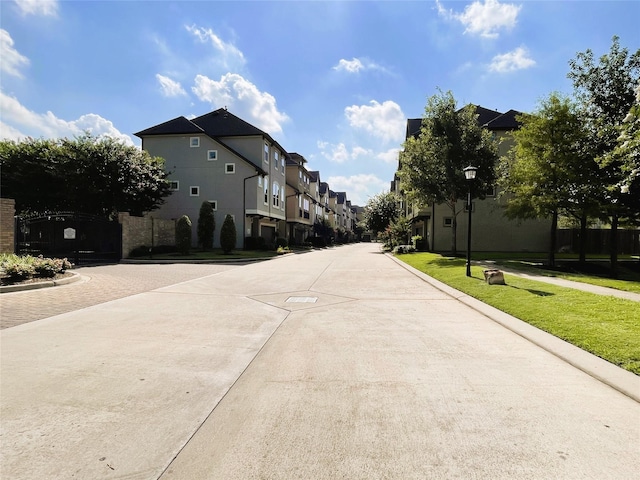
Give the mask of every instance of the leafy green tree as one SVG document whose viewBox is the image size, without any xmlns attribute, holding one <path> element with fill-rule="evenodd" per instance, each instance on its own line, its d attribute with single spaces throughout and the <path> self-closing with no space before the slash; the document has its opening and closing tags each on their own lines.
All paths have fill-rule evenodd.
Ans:
<svg viewBox="0 0 640 480">
<path fill-rule="evenodd" d="M 181 254 L 185 255 L 189 254 L 192 242 L 192 223 L 190 219 L 187 215 L 182 215 L 178 220 L 176 224 L 176 245 L 177 249 Z"/>
<path fill-rule="evenodd" d="M 146 152 L 109 137 L 96 138 L 88 133 L 74 139 L 48 140 L 30 138 L 20 142 L 0 140 L 0 167 L 2 171 L 2 187 L 3 195 L 16 200 L 17 212 L 73 211 L 113 217 L 120 211 L 127 211 L 134 215 L 140 215 L 158 208 L 171 193 L 164 168 L 164 161 L 158 157 L 152 157 Z"/>
<path fill-rule="evenodd" d="M 366 229 L 372 231 L 374 235 L 386 229 L 391 223 L 397 219 L 400 213 L 397 195 L 392 192 L 378 194 L 370 198 L 364 208 L 363 217 L 363 222 Z"/>
<path fill-rule="evenodd" d="M 587 134 L 584 128 L 584 123 L 575 106 L 568 98 L 553 93 L 546 99 L 542 99 L 536 113 L 520 116 L 521 128 L 513 133 L 515 146 L 507 157 L 502 159 L 500 181 L 506 200 L 505 215 L 510 218 L 551 218 L 549 264 L 554 266 L 555 260 L 557 221 L 560 214 L 571 215 L 581 220 L 582 238 L 585 238 L 586 220 L 590 213 L 597 211 L 598 181 L 598 164 L 585 152 L 584 145 Z M 581 245 L 581 259 L 584 260 L 584 245 Z"/>
<path fill-rule="evenodd" d="M 626 161 L 610 153 L 616 148 L 620 125 L 628 114 L 634 102 L 635 94 L 634 90 L 640 78 L 640 48 L 630 55 L 628 49 L 620 47 L 619 37 L 614 35 L 609 53 L 601 56 L 598 62 L 595 62 L 593 53 L 590 49 L 579 53 L 569 62 L 570 70 L 567 76 L 572 80 L 576 97 L 581 107 L 589 133 L 587 147 L 590 155 L 600 163 L 602 181 L 601 186 L 605 194 L 602 208 L 611 221 L 611 267 L 615 276 L 617 268 L 617 230 L 620 217 L 634 218 L 638 216 L 637 199 L 630 195 L 626 195 L 622 190 L 625 177 Z"/>
<path fill-rule="evenodd" d="M 204 201 L 200 208 L 197 229 L 198 242 L 202 249 L 206 251 L 213 248 L 215 225 L 215 219 L 213 207 L 210 202 Z"/>
<path fill-rule="evenodd" d="M 419 137 L 406 139 L 400 154 L 400 171 L 401 185 L 407 196 L 408 200 L 422 206 L 431 203 L 445 203 L 451 210 L 453 218 L 451 248 L 454 255 L 457 251 L 457 214 L 464 210 L 464 205 L 458 205 L 458 200 L 466 198 L 470 185 L 464 176 L 463 169 L 471 164 L 479 169 L 473 184 L 473 196 L 482 199 L 493 190 L 496 177 L 495 166 L 498 160 L 498 145 L 489 132 L 478 124 L 474 106 L 470 105 L 458 110 L 452 92 L 440 93 L 428 98 Z"/>
<path fill-rule="evenodd" d="M 223 224 L 221 228 L 221 235 L 220 240 L 223 253 L 228 254 L 235 248 L 236 244 L 236 228 L 232 215 L 227 214 L 224 220 Z"/>
<path fill-rule="evenodd" d="M 388 228 L 391 245 L 389 246 L 392 248 L 398 245 L 406 245 L 410 244 L 409 240 L 409 236 L 411 228 L 411 224 L 409 220 L 405 217 L 400 217 L 393 221 L 392 221 Z"/>
</svg>

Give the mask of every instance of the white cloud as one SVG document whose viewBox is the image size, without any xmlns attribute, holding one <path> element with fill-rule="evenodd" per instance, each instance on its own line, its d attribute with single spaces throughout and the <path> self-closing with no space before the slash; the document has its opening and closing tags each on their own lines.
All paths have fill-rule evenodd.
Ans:
<svg viewBox="0 0 640 480">
<path fill-rule="evenodd" d="M 29 59 L 21 54 L 13 47 L 14 42 L 9 33 L 5 29 L 0 29 L 0 55 L 3 59 L 0 63 L 0 71 L 5 73 L 11 75 L 21 78 L 24 77 L 20 71 L 20 68 L 29 65 Z"/>
<path fill-rule="evenodd" d="M 475 1 L 471 4 L 466 6 L 462 13 L 457 13 L 452 10 L 446 10 L 441 4 L 439 0 L 436 0 L 437 9 L 439 14 L 445 18 L 457 20 L 465 26 L 465 33 L 476 34 L 486 38 L 497 38 L 501 29 L 510 29 L 514 27 L 517 22 L 517 17 L 522 7 L 518 5 L 501 3 L 497 0 L 493 0 Z"/>
<path fill-rule="evenodd" d="M 337 65 L 331 68 L 338 71 L 346 71 L 350 73 L 356 73 L 365 68 L 361 61 L 357 58 L 352 58 L 354 59 L 350 60 L 341 59 Z"/>
<path fill-rule="evenodd" d="M 492 60 L 489 66 L 489 70 L 501 73 L 509 72 L 529 68 L 537 63 L 529 56 L 528 52 L 524 47 L 520 47 L 511 52 L 495 56 Z"/>
<path fill-rule="evenodd" d="M 331 69 L 338 71 L 343 71 L 349 73 L 359 73 L 360 71 L 371 70 L 375 70 L 380 71 L 386 73 L 390 73 L 387 69 L 372 61 L 366 58 L 354 58 L 351 60 L 342 59 Z"/>
<path fill-rule="evenodd" d="M 332 176 L 327 179 L 330 189 L 335 192 L 342 191 L 347 192 L 347 199 L 351 201 L 353 205 L 365 206 L 369 198 L 384 191 L 388 191 L 390 186 L 390 181 L 386 181 L 382 180 L 373 174 L 359 174 L 347 177 L 345 176 Z"/>
<path fill-rule="evenodd" d="M 32 15 L 55 16 L 57 15 L 58 5 L 58 0 L 16 0 L 16 4 L 23 15 Z"/>
<path fill-rule="evenodd" d="M 354 105 L 345 108 L 345 114 L 349 122 L 352 127 L 364 130 L 373 136 L 382 139 L 385 143 L 390 142 L 402 142 L 404 135 L 406 118 L 399 105 L 392 101 L 386 101 L 381 104 L 374 100 L 372 100 L 369 105 Z"/>
<path fill-rule="evenodd" d="M 395 164 L 398 160 L 398 156 L 400 149 L 398 148 L 392 148 L 388 150 L 380 153 L 376 155 L 376 158 L 383 161 L 385 163 L 391 164 Z"/>
<path fill-rule="evenodd" d="M 174 97 L 178 96 L 187 95 L 186 91 L 182 87 L 180 83 L 173 80 L 168 77 L 158 74 L 156 74 L 156 78 L 160 85 L 161 91 L 163 96 L 168 97 Z"/>
<path fill-rule="evenodd" d="M 215 81 L 203 75 L 196 75 L 195 84 L 192 90 L 199 99 L 210 103 L 214 109 L 226 106 L 233 109 L 233 113 L 241 118 L 245 119 L 259 128 L 271 134 L 282 133 L 282 124 L 289 120 L 288 116 L 277 109 L 276 100 L 272 95 L 266 92 L 261 92 L 255 85 L 238 74 L 227 73 L 221 77 L 220 81 Z"/>
<path fill-rule="evenodd" d="M 96 114 L 86 114 L 73 121 L 68 121 L 58 118 L 50 111 L 44 114 L 38 114 L 26 108 L 15 98 L 0 92 L 0 109 L 3 119 L 1 134 L 3 138 L 7 138 L 15 140 L 29 136 L 34 137 L 55 138 L 72 137 L 88 131 L 96 136 L 109 136 L 125 142 L 130 145 L 134 145 L 132 139 L 115 128 L 112 122 Z"/>
<path fill-rule="evenodd" d="M 353 147 L 350 152 L 344 143 L 332 144 L 322 141 L 318 141 L 317 145 L 320 150 L 321 155 L 328 160 L 334 163 L 344 163 L 350 160 L 354 160 L 361 156 L 367 156 L 365 155 L 373 156 L 373 152 L 371 150 L 358 146 Z"/>
<path fill-rule="evenodd" d="M 210 43 L 218 52 L 222 54 L 222 62 L 226 68 L 231 68 L 231 66 L 239 66 L 244 65 L 245 61 L 243 53 L 233 44 L 224 41 L 211 29 L 200 28 L 194 25 L 190 26 L 185 26 L 186 30 L 198 39 L 202 43 Z"/>
</svg>

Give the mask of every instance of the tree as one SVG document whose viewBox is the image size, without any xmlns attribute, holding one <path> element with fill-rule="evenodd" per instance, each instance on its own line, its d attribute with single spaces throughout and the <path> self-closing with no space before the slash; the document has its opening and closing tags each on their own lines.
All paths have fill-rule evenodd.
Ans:
<svg viewBox="0 0 640 480">
<path fill-rule="evenodd" d="M 227 214 L 224 220 L 223 224 L 221 228 L 221 234 L 220 240 L 223 253 L 228 254 L 235 248 L 236 244 L 236 229 L 234 221 L 231 215 Z"/>
<path fill-rule="evenodd" d="M 400 213 L 398 205 L 398 199 L 396 194 L 392 192 L 378 194 L 369 199 L 364 208 L 363 216 L 363 220 L 366 229 L 372 231 L 374 235 L 385 230 L 391 223 L 397 219 Z"/>
<path fill-rule="evenodd" d="M 623 193 L 621 188 L 625 177 L 625 162 L 618 157 L 609 155 L 616 147 L 620 126 L 632 107 L 635 97 L 634 90 L 640 78 L 640 48 L 630 55 L 628 49 L 620 47 L 619 38 L 614 35 L 609 53 L 601 56 L 598 63 L 594 62 L 593 52 L 589 49 L 577 54 L 576 58 L 569 62 L 570 70 L 567 76 L 573 81 L 574 91 L 582 110 L 589 133 L 588 147 L 590 156 L 598 161 L 601 169 L 603 190 L 606 194 L 602 203 L 603 210 L 611 220 L 611 268 L 614 275 L 617 269 L 617 230 L 620 217 L 637 215 L 637 200 Z"/>
<path fill-rule="evenodd" d="M 119 211 L 127 211 L 136 216 L 158 208 L 171 193 L 164 168 L 164 161 L 158 157 L 152 157 L 146 152 L 109 137 L 96 138 L 88 133 L 74 139 L 48 140 L 30 138 L 20 142 L 10 141 L 0 141 L 0 167 L 2 171 L 2 195 L 15 199 L 17 212 L 73 211 L 111 217 L 115 217 Z"/>
<path fill-rule="evenodd" d="M 192 223 L 190 219 L 187 215 L 182 215 L 178 220 L 176 226 L 176 245 L 177 249 L 181 254 L 186 255 L 189 253 L 191 247 L 192 239 Z"/>
<path fill-rule="evenodd" d="M 454 255 L 457 251 L 456 237 L 457 233 L 457 216 L 465 207 L 458 205 L 458 200 L 466 197 L 469 187 L 462 170 L 470 164 L 478 168 L 477 175 L 474 181 L 474 196 L 483 199 L 492 191 L 496 177 L 495 166 L 498 159 L 498 145 L 489 132 L 478 124 L 474 106 L 470 105 L 458 110 L 452 92 L 440 93 L 428 98 L 419 137 L 406 139 L 400 154 L 400 171 L 401 185 L 409 200 L 420 205 L 432 203 L 444 203 L 451 209 L 453 220 L 451 249 Z"/>
<path fill-rule="evenodd" d="M 215 219 L 213 207 L 210 202 L 204 201 L 200 208 L 197 229 L 198 242 L 202 249 L 206 251 L 213 248 L 215 225 Z"/>
<path fill-rule="evenodd" d="M 541 101 L 538 110 L 533 114 L 518 116 L 522 127 L 513 133 L 515 144 L 509 155 L 501 160 L 501 174 L 499 182 L 506 197 L 505 215 L 510 218 L 552 218 L 550 234 L 549 265 L 553 266 L 555 262 L 556 238 L 558 214 L 571 214 L 579 218 L 585 218 L 592 207 L 592 195 L 596 195 L 597 183 L 593 184 L 593 174 L 598 170 L 595 162 L 586 155 L 583 147 L 586 135 L 581 118 L 570 100 L 554 93 Z"/>
</svg>

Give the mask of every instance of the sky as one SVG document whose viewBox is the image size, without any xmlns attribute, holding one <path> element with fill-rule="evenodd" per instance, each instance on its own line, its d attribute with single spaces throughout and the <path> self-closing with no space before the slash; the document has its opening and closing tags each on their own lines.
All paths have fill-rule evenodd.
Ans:
<svg viewBox="0 0 640 480">
<path fill-rule="evenodd" d="M 72 138 L 87 130 L 98 136 L 107 134 L 139 147 L 141 143 L 134 133 L 182 115 L 190 119 L 222 107 L 271 135 L 287 151 L 300 153 L 333 191 L 345 191 L 354 205 L 364 206 L 372 196 L 389 190 L 404 137 L 407 118 L 422 118 L 428 97 L 450 90 L 460 107 L 470 103 L 504 112 L 512 109 L 531 113 L 552 91 L 570 95 L 569 60 L 589 48 L 597 58 L 609 51 L 614 34 L 630 52 L 640 48 L 640 1 L 495 0 L 461 1 L 118 1 L 0 0 L 0 138 L 18 140 L 28 137 Z"/>
</svg>

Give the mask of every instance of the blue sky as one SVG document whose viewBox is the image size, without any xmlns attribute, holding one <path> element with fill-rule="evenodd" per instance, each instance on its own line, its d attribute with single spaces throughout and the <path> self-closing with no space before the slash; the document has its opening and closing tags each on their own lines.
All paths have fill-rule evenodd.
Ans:
<svg viewBox="0 0 640 480">
<path fill-rule="evenodd" d="M 588 48 L 598 57 L 609 50 L 612 36 L 619 35 L 622 46 L 634 50 L 640 47 L 640 1 L 391 1 L 381 2 L 239 1 L 229 2 L 0 0 L 0 137 L 14 139 L 29 137 L 72 137 L 87 129 L 97 135 L 108 134 L 140 146 L 133 133 L 184 114 L 187 119 L 226 106 L 231 112 L 269 133 L 288 151 L 301 153 L 334 191 L 346 191 L 353 204 L 365 205 L 369 197 L 389 189 L 408 118 L 422 117 L 427 98 L 441 90 L 451 90 L 459 105 L 473 103 L 504 112 L 510 109 L 533 111 L 540 99 L 555 91 L 571 94 L 571 84 L 566 78 L 569 60 Z"/>
</svg>

